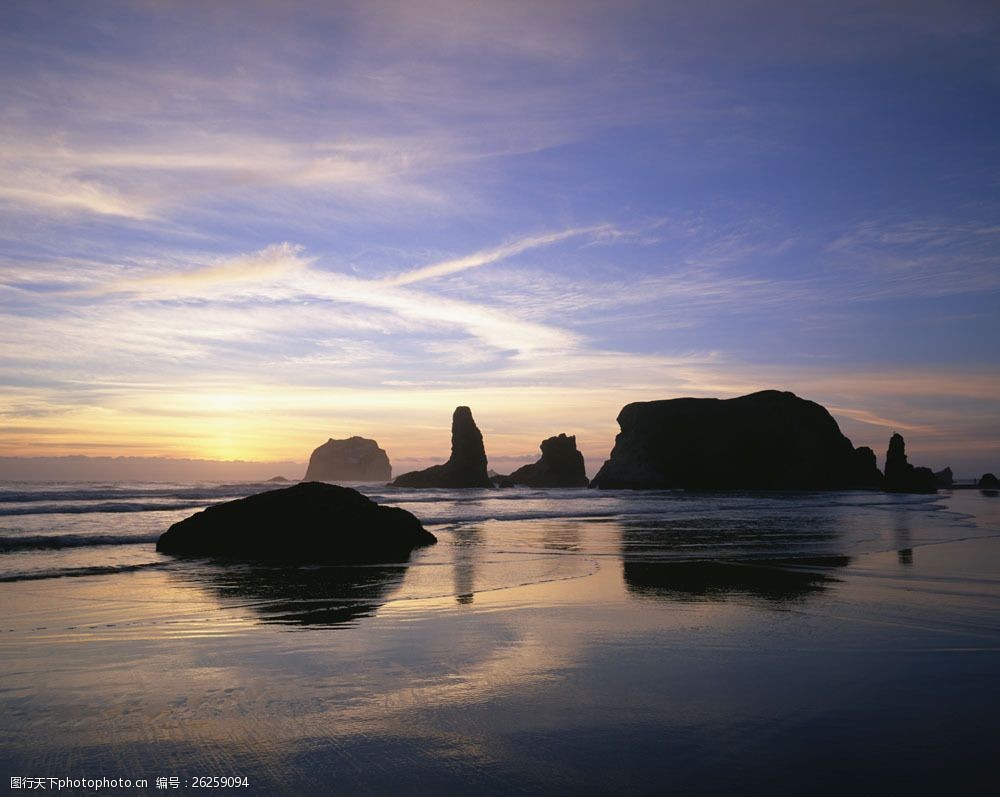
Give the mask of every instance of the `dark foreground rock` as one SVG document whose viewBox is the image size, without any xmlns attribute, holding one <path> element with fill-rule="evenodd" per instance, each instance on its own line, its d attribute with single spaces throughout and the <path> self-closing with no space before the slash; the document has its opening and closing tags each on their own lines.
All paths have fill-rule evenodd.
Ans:
<svg viewBox="0 0 1000 797">
<path fill-rule="evenodd" d="M 534 487 L 586 487 L 588 483 L 583 454 L 577 449 L 575 436 L 560 435 L 543 440 L 540 446 L 542 457 L 538 462 L 521 467 L 502 480 L 503 485 L 524 485 Z"/>
<path fill-rule="evenodd" d="M 453 411 L 451 457 L 445 464 L 403 474 L 393 482 L 393 486 L 420 488 L 479 488 L 490 487 L 492 483 L 487 471 L 487 462 L 482 435 L 475 423 L 469 407 L 459 406 Z"/>
<path fill-rule="evenodd" d="M 633 403 L 624 407 L 617 418 L 621 429 L 611 454 L 591 484 L 601 488 L 657 489 L 661 488 L 712 489 L 877 489 L 882 481 L 872 450 L 865 447 L 855 449 L 828 411 L 820 405 L 786 392 L 768 390 L 729 400 L 689 398 Z"/>
<path fill-rule="evenodd" d="M 311 456 L 304 481 L 388 481 L 391 477 L 391 465 L 386 453 L 375 440 L 355 436 L 342 440 L 331 439 L 314 450 Z"/>
<path fill-rule="evenodd" d="M 917 493 L 931 493 L 937 491 L 938 483 L 934 473 L 927 467 L 916 467 L 910 464 L 905 453 L 905 440 L 899 433 L 894 433 L 890 439 L 889 445 L 886 456 L 885 467 L 884 489 L 888 492 Z"/>
<path fill-rule="evenodd" d="M 315 482 L 306 482 L 290 487 L 266 492 L 212 506 L 173 525 L 158 539 L 157 551 L 182 555 L 231 557 L 250 560 L 342 564 L 405 562 L 414 548 L 435 543 L 437 539 L 424 529 L 417 518 L 403 509 L 380 506 L 353 489 Z"/>
</svg>

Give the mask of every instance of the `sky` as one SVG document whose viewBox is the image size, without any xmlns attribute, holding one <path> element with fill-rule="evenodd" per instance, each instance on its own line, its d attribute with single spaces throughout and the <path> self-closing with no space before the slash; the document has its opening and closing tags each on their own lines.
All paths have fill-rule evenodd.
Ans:
<svg viewBox="0 0 1000 797">
<path fill-rule="evenodd" d="M 387 450 L 397 473 L 447 458 L 452 408 L 468 404 L 485 436 L 491 467 L 503 472 L 537 458 L 539 441 L 560 432 L 576 435 L 591 475 L 613 446 L 618 410 L 628 402 L 686 396 L 731 397 L 766 388 L 787 389 L 827 406 L 856 445 L 871 445 L 881 458 L 893 430 L 906 436 L 911 461 L 969 476 L 1000 468 L 1000 7 L 990 2 L 535 1 L 418 0 L 349 2 L 15 2 L 0 12 L 0 457 L 84 455 L 304 462 L 327 437 L 372 436 Z"/>
</svg>

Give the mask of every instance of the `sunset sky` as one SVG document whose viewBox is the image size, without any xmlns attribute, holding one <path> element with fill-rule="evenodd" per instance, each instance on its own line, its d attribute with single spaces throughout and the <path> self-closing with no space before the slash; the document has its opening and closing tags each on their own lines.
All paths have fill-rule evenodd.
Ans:
<svg viewBox="0 0 1000 797">
<path fill-rule="evenodd" d="M 856 445 L 872 445 L 882 459 L 891 432 L 903 432 L 913 461 L 971 477 L 1000 467 L 1000 6 L 992 2 L 475 2 L 148 3 L 8 2 L 0 18 L 0 456 L 111 455 L 302 461 L 327 437 L 376 437 L 399 471 L 446 458 L 452 408 L 468 403 L 484 433 L 491 466 L 503 472 L 535 457 L 542 437 L 576 433 L 591 471 L 611 450 L 619 408 L 630 401 L 691 395 L 729 397 L 764 388 L 788 389 L 828 406 Z"/>
</svg>

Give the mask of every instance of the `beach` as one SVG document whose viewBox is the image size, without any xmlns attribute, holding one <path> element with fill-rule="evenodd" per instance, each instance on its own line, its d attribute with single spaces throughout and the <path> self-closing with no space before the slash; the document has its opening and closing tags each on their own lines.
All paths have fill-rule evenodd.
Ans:
<svg viewBox="0 0 1000 797">
<path fill-rule="evenodd" d="M 704 793 L 808 790 L 814 793 L 934 793 L 996 786 L 994 762 L 1000 702 L 994 679 L 1000 660 L 1000 501 L 977 491 L 926 497 L 855 493 L 766 495 L 594 494 L 547 497 L 543 491 L 473 491 L 477 496 L 402 494 L 424 503 L 423 514 L 452 518 L 430 526 L 440 543 L 416 552 L 408 566 L 349 568 L 270 568 L 162 558 L 148 541 L 120 547 L 120 572 L 58 577 L 27 577 L 2 583 L 3 768 L 11 777 L 140 778 L 176 777 L 182 789 L 198 777 L 247 778 L 234 792 L 270 794 L 337 793 Z M 6 516 L 7 537 L 31 516 Z M 123 525 L 124 513 L 101 513 L 105 522 Z M 47 551 L 79 557 L 81 546 Z"/>
</svg>

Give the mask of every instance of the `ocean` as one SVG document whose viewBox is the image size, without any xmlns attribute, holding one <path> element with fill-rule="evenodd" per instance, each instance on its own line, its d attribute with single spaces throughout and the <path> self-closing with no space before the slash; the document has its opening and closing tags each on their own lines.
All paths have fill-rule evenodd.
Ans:
<svg viewBox="0 0 1000 797">
<path fill-rule="evenodd" d="M 993 761 L 1000 736 L 1000 497 L 976 490 L 925 496 L 872 493 L 710 493 L 571 490 L 412 490 L 353 484 L 373 499 L 413 511 L 440 542 L 415 552 L 408 565 L 277 567 L 174 558 L 155 552 L 155 540 L 171 524 L 206 506 L 281 485 L 249 483 L 0 483 L 0 705 L 0 762 L 10 777 L 78 779 L 77 793 L 112 793 L 85 780 L 121 778 L 155 793 L 157 778 L 176 778 L 177 788 L 265 794 L 343 793 L 500 794 L 935 793 L 1000 786 Z"/>
</svg>

